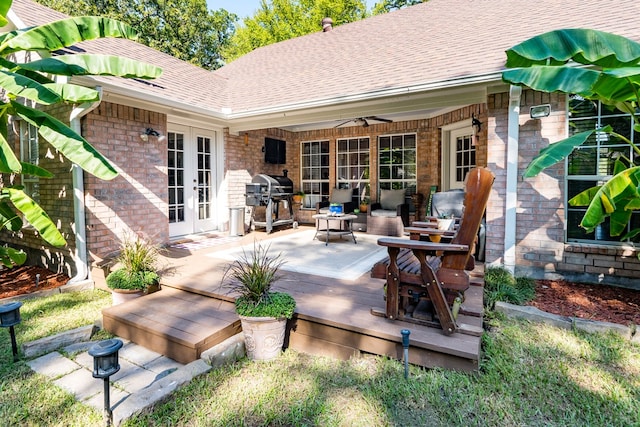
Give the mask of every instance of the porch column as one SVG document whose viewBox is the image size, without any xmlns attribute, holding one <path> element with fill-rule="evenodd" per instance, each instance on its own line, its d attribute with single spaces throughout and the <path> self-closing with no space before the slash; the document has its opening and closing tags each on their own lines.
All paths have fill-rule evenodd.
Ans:
<svg viewBox="0 0 640 427">
<path fill-rule="evenodd" d="M 515 273 L 516 255 L 516 219 L 517 197 L 518 163 L 519 120 L 520 110 L 520 100 L 522 92 L 522 88 L 518 86 L 511 86 L 509 94 L 508 127 L 506 178 L 505 217 L 504 250 L 504 267 L 512 273 Z"/>
</svg>

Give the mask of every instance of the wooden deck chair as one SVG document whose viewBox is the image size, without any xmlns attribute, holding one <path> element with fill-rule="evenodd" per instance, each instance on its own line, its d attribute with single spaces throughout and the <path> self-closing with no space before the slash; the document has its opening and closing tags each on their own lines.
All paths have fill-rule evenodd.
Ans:
<svg viewBox="0 0 640 427">
<path fill-rule="evenodd" d="M 372 314 L 385 316 L 390 319 L 395 319 L 433 326 L 440 326 L 446 336 L 454 333 L 458 327 L 454 316 L 457 297 L 462 297 L 469 286 L 469 274 L 467 269 L 473 256 L 476 238 L 484 213 L 494 179 L 493 173 L 485 168 L 475 168 L 468 173 L 465 190 L 464 211 L 458 228 L 450 243 L 439 243 L 401 238 L 380 238 L 377 243 L 388 248 L 389 257 L 373 266 L 371 277 L 386 279 L 386 310 L 381 313 L 372 308 Z M 431 319 L 428 314 L 422 316 L 422 306 L 428 308 L 434 314 Z"/>
</svg>

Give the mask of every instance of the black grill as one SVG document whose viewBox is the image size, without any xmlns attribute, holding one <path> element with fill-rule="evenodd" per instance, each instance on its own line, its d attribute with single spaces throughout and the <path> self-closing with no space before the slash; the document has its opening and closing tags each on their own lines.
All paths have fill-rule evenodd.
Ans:
<svg viewBox="0 0 640 427">
<path fill-rule="evenodd" d="M 283 170 L 283 175 L 274 175 L 260 174 L 253 177 L 252 182 L 246 185 L 246 205 L 253 207 L 251 220 L 253 228 L 258 227 L 265 227 L 268 234 L 275 226 L 287 224 L 293 224 L 293 210 L 292 206 L 293 186 L 293 182 L 287 177 L 287 170 Z M 288 210 L 289 218 L 280 218 L 280 206 L 281 202 Z M 258 207 L 265 207 L 265 220 L 257 219 L 257 215 Z"/>
</svg>

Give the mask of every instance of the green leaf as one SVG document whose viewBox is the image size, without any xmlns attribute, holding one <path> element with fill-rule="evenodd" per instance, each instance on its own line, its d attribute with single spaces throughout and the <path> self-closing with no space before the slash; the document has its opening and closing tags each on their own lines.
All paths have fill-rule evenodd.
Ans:
<svg viewBox="0 0 640 427">
<path fill-rule="evenodd" d="M 109 18 L 84 16 L 70 18 L 57 21 L 25 30 L 19 30 L 8 33 L 7 37 L 0 46 L 0 52 L 3 56 L 15 52 L 25 50 L 32 51 L 36 50 L 53 51 L 76 44 L 83 41 L 106 37 L 123 38 L 135 40 L 137 35 L 133 28 L 121 22 Z"/>
<path fill-rule="evenodd" d="M 19 173 L 22 167 L 20 162 L 16 156 L 12 148 L 8 143 L 3 135 L 0 132 L 0 173 L 10 173 L 14 172 Z"/>
<path fill-rule="evenodd" d="M 0 202 L 0 225 L 0 229 L 5 228 L 11 231 L 18 231 L 22 228 L 23 224 L 22 220 L 9 205 L 4 202 Z M 8 197 L 5 198 L 8 199 Z"/>
<path fill-rule="evenodd" d="M 25 162 L 21 162 L 22 168 L 22 175 L 30 175 L 39 177 L 44 178 L 51 178 L 55 175 L 45 169 L 33 164 Z"/>
<path fill-rule="evenodd" d="M 640 203 L 640 195 L 638 191 L 638 186 L 640 182 L 640 166 L 626 169 L 622 172 L 615 175 L 603 185 L 598 190 L 592 199 L 582 220 L 580 226 L 584 228 L 587 232 L 592 232 L 596 226 L 602 223 L 607 216 L 612 216 L 610 231 L 611 236 L 620 235 L 628 223 L 628 218 L 627 213 L 630 214 L 632 209 Z"/>
<path fill-rule="evenodd" d="M 8 24 L 8 19 L 7 21 L 6 17 L 10 8 L 12 4 L 12 0 L 2 0 L 4 1 L 0 1 L 0 27 L 2 27 Z"/>
<path fill-rule="evenodd" d="M 73 84 L 55 83 L 52 83 L 43 85 L 60 96 L 61 99 L 67 102 L 74 103 L 78 103 L 91 102 L 100 100 L 100 93 L 93 89 Z"/>
<path fill-rule="evenodd" d="M 19 116 L 29 123 L 39 128 L 39 132 L 42 136 L 47 141 L 71 161 L 79 165 L 81 168 L 99 178 L 107 180 L 114 178 L 119 174 L 106 158 L 101 154 L 83 138 L 71 129 L 58 120 L 41 111 L 22 105 L 13 101 L 11 103 Z"/>
<path fill-rule="evenodd" d="M 69 76 L 76 75 L 103 75 L 116 76 L 128 78 L 147 78 L 149 79 L 159 77 L 162 73 L 162 69 L 156 66 L 136 60 L 110 55 L 88 54 L 75 54 L 71 55 L 64 55 L 33 61 L 20 66 L 24 69 L 52 74 Z"/>
<path fill-rule="evenodd" d="M 538 155 L 534 157 L 525 170 L 523 177 L 527 178 L 536 176 L 544 169 L 555 164 L 564 159 L 572 152 L 574 148 L 583 144 L 592 135 L 596 132 L 601 132 L 608 133 L 612 131 L 611 125 L 606 127 L 582 132 L 565 139 L 549 145 L 541 150 Z"/>
<path fill-rule="evenodd" d="M 23 251 L 4 246 L 0 246 L 0 261 L 5 267 L 10 268 L 16 265 L 21 265 L 25 263 L 27 258 L 27 254 Z"/>
<path fill-rule="evenodd" d="M 29 78 L 22 75 L 10 72 L 4 70 L 0 70 L 0 86 L 6 91 L 16 97 L 24 97 L 42 104 L 47 105 L 60 101 L 59 95 L 37 82 Z"/>
<path fill-rule="evenodd" d="M 640 44 L 624 37 L 600 31 L 587 29 L 564 29 L 548 32 L 531 38 L 507 50 L 507 59 L 506 66 L 510 68 L 523 67 L 534 65 L 560 65 L 572 61 L 583 64 L 599 66 L 609 68 L 616 68 L 637 65 L 640 61 Z"/>
<path fill-rule="evenodd" d="M 65 245 L 66 241 L 44 210 L 23 191 L 15 188 L 3 188 L 1 191 L 6 194 L 8 194 L 12 204 L 23 214 L 25 218 L 39 233 L 42 238 L 48 243 L 54 246 L 61 247 Z"/>
<path fill-rule="evenodd" d="M 631 67 L 607 70 L 603 71 L 593 87 L 593 92 L 605 100 L 614 100 L 618 103 L 621 102 L 636 101 L 640 84 L 640 66 Z"/>
<path fill-rule="evenodd" d="M 526 86 L 533 89 L 545 92 L 561 92 L 578 94 L 590 98 L 593 94 L 593 86 L 600 76 L 600 72 L 583 68 L 548 66 L 534 66 L 530 68 L 518 68 L 507 70 L 502 73 L 502 77 L 505 82 L 513 84 Z"/>
</svg>

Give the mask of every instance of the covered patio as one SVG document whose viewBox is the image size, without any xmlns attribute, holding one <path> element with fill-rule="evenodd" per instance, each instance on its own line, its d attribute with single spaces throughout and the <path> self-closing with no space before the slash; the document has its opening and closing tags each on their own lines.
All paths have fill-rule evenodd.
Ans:
<svg viewBox="0 0 640 427">
<path fill-rule="evenodd" d="M 302 352 L 345 359 L 365 353 L 387 356 L 402 361 L 403 353 L 401 329 L 411 330 L 409 357 L 410 363 L 430 368 L 437 367 L 467 371 L 478 370 L 481 350 L 481 336 L 458 333 L 446 337 L 440 329 L 392 320 L 372 315 L 371 308 L 384 307 L 383 280 L 371 278 L 368 272 L 349 280 L 297 271 L 282 270 L 281 279 L 276 282 L 274 289 L 290 293 L 297 302 L 296 314 L 290 323 L 286 347 Z M 295 239 L 314 229 L 308 227 L 297 229 L 281 229 L 273 233 L 253 232 L 242 237 L 232 238 L 215 235 L 169 247 L 165 255 L 167 273 L 162 278 L 163 287 L 161 291 L 103 311 L 104 325 L 107 330 L 184 363 L 198 358 L 201 352 L 240 332 L 240 322 L 234 311 L 232 294 L 222 284 L 225 270 L 230 261 L 214 254 L 253 245 L 255 241 L 273 242 L 277 239 Z M 483 266 L 479 264 L 474 272 L 463 310 L 477 315 L 460 314 L 458 321 L 480 329 L 482 325 Z M 326 248 L 337 247 L 341 249 L 356 247 L 351 240 L 332 240 Z M 367 245 L 367 237 L 375 243 L 375 236 L 358 233 L 358 245 Z M 380 258 L 371 257 L 371 266 Z M 319 246 L 324 247 L 324 239 L 320 239 Z"/>
</svg>

